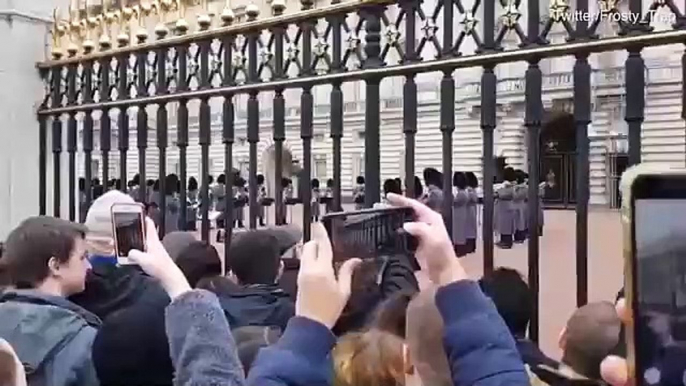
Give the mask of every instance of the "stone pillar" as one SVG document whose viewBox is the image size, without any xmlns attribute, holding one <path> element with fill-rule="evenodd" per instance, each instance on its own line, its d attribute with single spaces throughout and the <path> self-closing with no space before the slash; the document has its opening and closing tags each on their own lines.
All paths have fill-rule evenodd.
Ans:
<svg viewBox="0 0 686 386">
<path fill-rule="evenodd" d="M 44 88 L 35 65 L 49 56 L 50 30 L 52 26 L 52 9 L 60 5 L 66 15 L 66 5 L 69 0 L 33 0 L 29 1 L 11 0 L 0 0 L 0 46 L 4 48 L 0 65 L 0 115 L 2 119 L 0 134 L 0 240 L 4 239 L 12 228 L 22 220 L 29 216 L 38 214 L 39 151 L 38 146 L 39 134 L 36 110 L 44 94 Z M 52 181 L 48 177 L 48 213 L 52 214 Z M 48 176 L 52 169 L 50 153 L 48 159 Z M 67 205 L 62 205 L 63 217 L 67 217 Z M 67 176 L 65 155 L 63 176 Z M 67 192 L 61 202 L 68 203 Z M 66 187 L 67 180 L 63 178 Z"/>
</svg>

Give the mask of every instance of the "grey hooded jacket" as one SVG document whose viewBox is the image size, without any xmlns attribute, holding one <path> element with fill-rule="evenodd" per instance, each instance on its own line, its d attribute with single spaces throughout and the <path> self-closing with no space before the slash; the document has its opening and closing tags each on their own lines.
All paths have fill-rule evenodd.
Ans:
<svg viewBox="0 0 686 386">
<path fill-rule="evenodd" d="M 42 294 L 34 290 L 8 290 L 0 296 L 0 336 L 9 342 L 16 352 L 26 371 L 29 386 L 86 386 L 99 385 L 91 357 L 91 348 L 100 320 L 92 314 L 64 298 Z"/>
</svg>

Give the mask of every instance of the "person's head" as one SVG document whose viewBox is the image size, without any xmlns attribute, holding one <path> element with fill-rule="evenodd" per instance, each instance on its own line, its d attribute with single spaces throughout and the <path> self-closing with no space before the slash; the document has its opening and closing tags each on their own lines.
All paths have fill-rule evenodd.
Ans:
<svg viewBox="0 0 686 386">
<path fill-rule="evenodd" d="M 332 179 L 328 179 L 326 183 L 327 188 L 333 188 L 334 186 L 334 180 Z"/>
<path fill-rule="evenodd" d="M 154 187 L 155 183 L 155 180 L 153 179 L 148 179 L 146 182 L 146 186 L 150 188 Z"/>
<path fill-rule="evenodd" d="M 375 329 L 364 332 L 356 332 L 348 334 L 339 339 L 332 352 L 334 371 L 334 386 L 358 386 L 363 385 L 386 386 L 396 386 L 405 384 L 406 363 L 404 343 L 402 339 L 390 333 Z"/>
<path fill-rule="evenodd" d="M 194 177 L 190 177 L 188 181 L 188 187 L 187 185 L 188 191 L 197 191 L 198 189 L 198 182 L 196 178 Z"/>
<path fill-rule="evenodd" d="M 154 192 L 159 192 L 160 188 L 160 183 L 159 179 L 156 179 L 154 182 L 153 186 L 152 188 Z"/>
<path fill-rule="evenodd" d="M 171 195 L 175 194 L 178 190 L 179 181 L 178 177 L 174 174 L 171 174 L 165 177 L 165 195 Z"/>
<path fill-rule="evenodd" d="M 467 180 L 466 175 L 462 172 L 455 172 L 453 175 L 453 186 L 463 190 L 467 188 Z"/>
<path fill-rule="evenodd" d="M 0 337 L 0 385 L 7 386 L 26 386 L 27 383 L 25 371 L 21 362 L 10 344 Z"/>
<path fill-rule="evenodd" d="M 467 181 L 467 185 L 472 188 L 476 189 L 478 186 L 478 179 L 475 173 L 473 172 L 468 172 L 465 174 Z"/>
<path fill-rule="evenodd" d="M 618 315 L 614 304 L 607 302 L 597 302 L 585 305 L 575 311 L 560 336 L 559 346 L 563 351 L 562 362 L 573 369 L 576 373 L 592 379 L 600 379 L 600 365 L 604 358 L 611 354 L 618 343 L 620 338 L 621 321 Z"/>
<path fill-rule="evenodd" d="M 278 244 L 278 239 L 270 233 L 258 230 L 253 230 L 234 235 L 233 239 L 230 244 L 229 259 L 227 262 L 227 267 L 238 283 L 245 285 L 260 284 L 270 285 L 276 283 L 279 277 L 282 265 L 281 260 L 281 255 Z"/>
<path fill-rule="evenodd" d="M 373 319 L 370 325 L 374 328 L 393 334 L 401 338 L 405 339 L 406 335 L 406 317 L 409 304 L 415 294 L 406 292 L 398 292 L 383 301 L 377 308 Z"/>
<path fill-rule="evenodd" d="M 356 181 L 356 182 L 358 185 L 362 185 L 365 184 L 365 178 L 362 176 L 357 176 Z"/>
<path fill-rule="evenodd" d="M 175 231 L 171 232 L 164 236 L 162 243 L 165 249 L 173 260 L 176 261 L 181 254 L 183 250 L 193 243 L 197 241 L 197 239 L 192 233 L 183 231 Z"/>
<path fill-rule="evenodd" d="M 195 241 L 182 250 L 175 262 L 186 277 L 191 287 L 195 287 L 200 280 L 207 277 L 212 277 L 222 275 L 223 271 L 222 263 L 217 251 L 213 246 L 206 242 L 200 241 Z"/>
<path fill-rule="evenodd" d="M 516 170 L 515 171 L 515 175 L 517 184 L 522 184 L 524 183 L 526 179 L 526 175 L 522 170 L 518 169 Z"/>
<path fill-rule="evenodd" d="M 312 179 L 311 184 L 312 188 L 314 189 L 318 189 L 320 186 L 320 182 L 319 180 L 315 178 L 316 179 Z"/>
<path fill-rule="evenodd" d="M 265 183 L 265 179 L 264 175 L 260 174 L 259 173 L 256 177 L 257 184 L 262 185 Z"/>
<path fill-rule="evenodd" d="M 140 176 L 139 174 L 135 174 L 131 181 L 135 185 L 140 185 Z"/>
<path fill-rule="evenodd" d="M 400 177 L 396 177 L 398 178 L 395 178 L 395 181 L 398 187 L 402 190 L 402 179 Z"/>
<path fill-rule="evenodd" d="M 211 175 L 209 175 L 208 178 L 208 185 L 211 185 L 214 181 L 214 177 Z"/>
<path fill-rule="evenodd" d="M 100 197 L 105 193 L 105 189 L 102 185 L 98 184 L 99 185 L 93 185 L 93 198 L 96 199 Z"/>
<path fill-rule="evenodd" d="M 52 295 L 65 297 L 82 292 L 85 288 L 85 280 L 87 272 L 90 268 L 90 264 L 87 259 L 85 238 L 86 234 L 86 226 L 51 217 L 39 216 L 29 218 L 20 223 L 7 237 L 1 262 L 3 266 L 2 270 L 6 273 L 11 284 L 18 289 L 36 289 Z"/>
<path fill-rule="evenodd" d="M 99 179 L 100 178 L 93 178 L 92 181 L 92 186 L 97 186 L 101 185 L 101 183 Z"/>
<path fill-rule="evenodd" d="M 444 326 L 442 317 L 435 303 L 436 287 L 429 287 L 418 294 L 411 300 L 407 308 L 406 318 L 406 341 L 408 353 L 414 368 L 412 375 L 419 380 L 413 384 L 422 384 L 426 386 L 445 386 L 452 385 L 451 371 L 443 343 Z"/>
<path fill-rule="evenodd" d="M 220 174 L 217 179 L 217 183 L 220 184 L 225 184 L 226 182 L 226 178 L 225 174 Z"/>
<path fill-rule="evenodd" d="M 85 192 L 86 182 L 85 178 L 81 177 L 78 181 L 78 188 L 80 192 Z"/>
<path fill-rule="evenodd" d="M 401 188 L 400 186 L 395 179 L 388 179 L 384 181 L 383 187 L 384 195 L 386 195 L 389 193 L 402 194 Z"/>
<path fill-rule="evenodd" d="M 423 192 L 423 186 L 421 180 L 418 176 L 415 176 L 414 179 L 414 198 L 418 198 L 422 196 Z"/>
<path fill-rule="evenodd" d="M 501 267 L 486 275 L 479 282 L 482 290 L 486 295 L 492 299 L 499 313 L 514 336 L 520 338 L 524 338 L 533 310 L 533 297 L 528 285 L 517 271 L 513 269 Z"/>
<path fill-rule="evenodd" d="M 423 176 L 426 184 L 428 185 L 432 185 L 440 187 L 442 184 L 442 176 L 440 172 L 434 168 L 426 168 L 423 172 Z"/>
<path fill-rule="evenodd" d="M 130 196 L 119 191 L 110 191 L 94 200 L 86 215 L 85 225 L 88 229 L 87 237 L 89 253 L 97 255 L 108 256 L 115 256 L 114 245 L 114 235 L 112 227 L 112 207 L 116 204 L 135 204 L 134 199 Z"/>
<path fill-rule="evenodd" d="M 379 275 L 380 263 L 376 260 L 365 260 L 353 272 L 351 284 L 351 295 L 341 315 L 332 330 L 336 336 L 341 336 L 348 332 L 357 331 L 366 327 L 374 315 L 374 312 L 382 301 L 383 297 L 379 280 Z"/>
<path fill-rule="evenodd" d="M 289 183 L 289 182 L 288 178 L 284 178 L 286 177 L 282 178 L 282 188 L 284 188 L 288 187 Z"/>
</svg>

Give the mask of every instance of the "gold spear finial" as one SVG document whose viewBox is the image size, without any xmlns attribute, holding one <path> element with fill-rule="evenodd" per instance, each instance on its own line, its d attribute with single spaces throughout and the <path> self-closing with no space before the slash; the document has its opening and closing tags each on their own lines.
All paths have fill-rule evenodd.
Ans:
<svg viewBox="0 0 686 386">
<path fill-rule="evenodd" d="M 101 0 L 101 4 L 102 12 L 100 20 L 101 28 L 101 35 L 99 41 L 100 50 L 103 51 L 110 49 L 112 44 L 110 36 L 111 34 L 111 27 L 117 18 L 116 14 L 108 9 L 108 5 L 106 0 Z"/>
<path fill-rule="evenodd" d="M 154 0 L 152 3 L 153 8 L 156 12 L 159 18 L 159 21 L 155 28 L 155 33 L 158 39 L 159 40 L 163 39 L 168 36 L 170 31 L 166 24 L 166 15 L 170 10 L 172 6 L 172 0 Z"/>
<path fill-rule="evenodd" d="M 133 9 L 127 6 L 127 0 L 122 0 L 122 7 L 119 13 L 119 33 L 117 37 L 118 46 L 122 47 L 127 46 L 130 42 L 131 39 L 130 22 L 133 17 L 134 13 Z"/>
<path fill-rule="evenodd" d="M 52 37 L 53 41 L 51 54 L 53 59 L 58 60 L 64 55 L 61 48 L 62 40 L 66 32 L 65 27 L 59 16 L 59 8 L 55 8 L 53 11 L 53 20 Z"/>
<path fill-rule="evenodd" d="M 98 17 L 91 16 L 90 11 L 89 0 L 84 0 L 85 6 L 85 18 L 82 27 L 82 35 L 84 39 L 82 45 L 83 50 L 85 54 L 91 53 L 95 48 L 95 44 L 92 38 L 92 33 L 98 29 L 100 25 L 100 21 Z"/>
<path fill-rule="evenodd" d="M 74 9 L 74 0 L 70 0 L 69 11 L 68 25 L 69 43 L 67 48 L 67 52 L 70 57 L 76 56 L 79 50 L 78 44 L 82 27 L 82 26 L 78 12 L 78 8 Z"/>
<path fill-rule="evenodd" d="M 201 5 L 202 11 L 198 16 L 197 20 L 200 30 L 206 30 L 210 28 L 212 23 L 212 19 L 210 15 L 209 14 L 208 4 L 207 0 L 201 0 Z"/>
<path fill-rule="evenodd" d="M 136 36 L 139 43 L 143 43 L 147 40 L 149 35 L 146 27 L 145 26 L 145 18 L 149 16 L 152 11 L 152 6 L 148 3 L 141 3 L 134 8 L 134 12 L 138 20 L 138 28 L 136 32 Z"/>
<path fill-rule="evenodd" d="M 231 6 L 231 4 L 230 0 L 226 0 L 225 6 L 223 10 L 221 15 L 221 19 L 225 27 L 226 26 L 231 25 L 235 19 L 235 15 Z"/>
<path fill-rule="evenodd" d="M 186 11 L 186 6 L 184 0 L 175 0 L 175 6 L 178 12 L 178 20 L 176 21 L 175 28 L 177 34 L 182 35 L 186 34 L 190 27 L 189 22 L 185 19 Z"/>
</svg>

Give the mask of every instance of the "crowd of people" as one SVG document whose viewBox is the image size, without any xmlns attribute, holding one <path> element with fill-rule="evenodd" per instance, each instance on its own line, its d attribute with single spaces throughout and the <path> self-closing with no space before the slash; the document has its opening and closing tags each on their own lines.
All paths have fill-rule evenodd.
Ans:
<svg viewBox="0 0 686 386">
<path fill-rule="evenodd" d="M 558 361 L 543 353 L 525 334 L 533 310 L 530 289 L 518 272 L 502 267 L 477 280 L 467 276 L 441 215 L 416 199 L 398 195 L 396 185 L 385 197 L 385 205 L 412 207 L 416 220 L 403 226 L 419 243 L 412 256 L 379 256 L 366 260 L 352 259 L 334 264 L 330 242 L 324 238 L 300 245 L 301 231 L 292 225 L 237 233 L 230 241 L 228 259 L 224 262 L 211 244 L 196 240 L 193 233 L 173 231 L 160 240 L 153 218 L 146 219 L 146 251 L 132 251 L 124 265 L 115 256 L 110 212 L 113 204 L 133 203 L 135 197 L 115 190 L 102 194 L 90 205 L 83 225 L 44 216 L 28 218 L 16 227 L 1 246 L 0 264 L 0 385 L 121 385 L 398 386 L 570 384 L 579 381 L 600 383 L 603 379 L 617 386 L 626 385 L 626 363 L 614 355 L 621 344 L 622 301 L 589 304 L 575 311 L 561 335 L 562 361 Z"/>
</svg>

